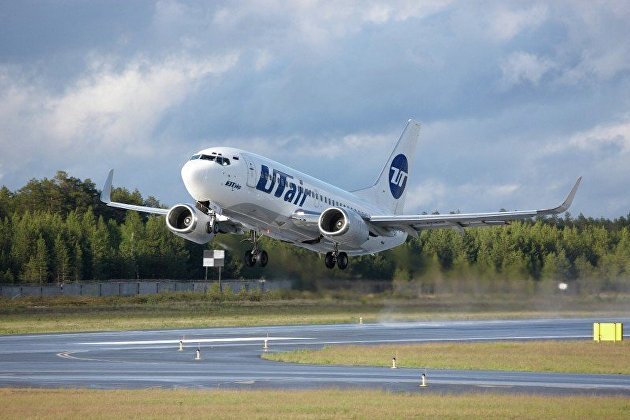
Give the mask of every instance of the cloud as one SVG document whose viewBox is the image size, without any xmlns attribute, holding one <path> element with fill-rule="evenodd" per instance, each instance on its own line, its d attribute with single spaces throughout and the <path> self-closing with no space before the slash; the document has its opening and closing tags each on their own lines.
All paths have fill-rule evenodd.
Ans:
<svg viewBox="0 0 630 420">
<path fill-rule="evenodd" d="M 467 183 L 455 185 L 449 185 L 442 181 L 432 178 L 424 180 L 420 185 L 411 186 L 406 201 L 406 212 L 425 212 L 430 213 L 434 211 L 446 213 L 453 211 L 474 212 L 499 211 L 502 205 L 507 208 L 518 204 L 521 200 L 515 195 L 522 187 L 518 184 L 487 184 Z M 485 205 L 480 208 L 470 198 L 480 196 L 484 197 Z"/>
<path fill-rule="evenodd" d="M 622 154 L 630 154 L 630 116 L 617 121 L 613 121 L 570 134 L 566 140 L 560 139 L 556 139 L 549 141 L 541 150 L 541 155 L 550 155 L 559 154 L 567 151 L 596 152 L 608 152 L 615 155 Z"/>
<path fill-rule="evenodd" d="M 607 51 L 584 51 L 578 63 L 574 66 L 568 67 L 558 80 L 561 83 L 575 85 L 583 81 L 600 80 L 609 80 L 615 77 L 620 73 L 630 70 L 630 47 L 622 45 Z"/>
<path fill-rule="evenodd" d="M 561 7 L 556 10 L 556 20 L 563 28 L 566 34 L 564 41 L 556 46 L 557 55 L 564 60 L 563 73 L 559 80 L 562 83 L 570 85 L 587 85 L 610 80 L 630 70 L 630 44 L 621 40 L 627 40 L 630 35 L 630 27 L 626 24 L 630 18 L 630 4 L 622 1 L 602 3 L 598 2 L 592 3 L 573 2 L 572 7 Z"/>
<path fill-rule="evenodd" d="M 574 146 L 584 151 L 591 151 L 608 147 L 613 146 L 621 153 L 625 154 L 630 153 L 630 118 L 623 121 L 604 125 L 599 125 L 591 129 L 572 135 L 569 141 L 569 146 Z"/>
<path fill-rule="evenodd" d="M 149 139 L 157 123 L 168 109 L 182 102 L 198 82 L 208 75 L 224 73 L 233 67 L 237 61 L 237 54 L 231 54 L 227 56 L 197 60 L 187 57 L 170 57 L 156 62 L 140 58 L 132 60 L 119 71 L 112 69 L 109 63 L 96 65 L 96 71 L 80 79 L 61 96 L 49 98 L 46 107 L 50 110 L 45 123 L 50 127 L 51 133 L 64 147 L 80 138 L 90 138 L 101 147 L 110 148 L 124 145 L 138 148 L 139 144 Z"/>
<path fill-rule="evenodd" d="M 509 88 L 524 83 L 529 83 L 534 86 L 538 85 L 542 77 L 548 72 L 555 67 L 554 63 L 550 60 L 545 58 L 541 58 L 535 55 L 519 51 L 511 54 L 500 63 L 502 75 L 502 87 Z"/>
<path fill-rule="evenodd" d="M 546 5 L 537 4 L 527 9 L 520 9 L 518 10 L 510 9 L 505 4 L 496 9 L 491 16 L 489 31 L 494 38 L 500 41 L 508 41 L 515 37 L 524 30 L 537 27 L 543 23 L 548 17 L 548 10 Z"/>
<path fill-rule="evenodd" d="M 3 127 L 0 137 L 0 163 L 4 164 L 9 172 L 20 172 L 32 162 L 40 162 L 38 170 L 67 168 L 68 163 L 75 159 L 93 160 L 92 156 L 98 156 L 102 160 L 110 156 L 154 156 L 162 152 L 154 137 L 155 131 L 169 110 L 181 104 L 199 83 L 228 71 L 237 63 L 238 55 L 234 53 L 223 56 L 199 58 L 172 56 L 156 60 L 138 57 L 123 63 L 109 57 L 93 58 L 84 75 L 60 92 L 49 89 L 38 76 L 26 77 L 15 68 L 4 67 L 0 71 L 0 122 Z"/>
<path fill-rule="evenodd" d="M 250 1 L 240 2 L 236 5 L 225 5 L 213 13 L 213 23 L 224 28 L 234 28 L 256 22 L 257 25 L 266 25 L 270 22 L 283 22 L 274 29 L 282 33 L 291 33 L 289 40 L 293 43 L 296 39 L 312 46 L 323 46 L 333 41 L 358 32 L 366 25 L 383 25 L 393 22 L 401 22 L 411 19 L 421 19 L 443 10 L 451 4 L 452 0 L 436 0 L 419 2 L 411 0 L 376 1 L 366 2 L 355 0 L 333 3 L 326 1 L 277 2 L 273 1 Z"/>
</svg>

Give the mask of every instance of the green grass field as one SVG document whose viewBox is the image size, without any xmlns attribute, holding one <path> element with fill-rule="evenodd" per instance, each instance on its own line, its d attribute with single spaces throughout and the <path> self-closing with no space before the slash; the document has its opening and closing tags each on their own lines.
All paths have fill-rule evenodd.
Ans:
<svg viewBox="0 0 630 420">
<path fill-rule="evenodd" d="M 154 389 L 129 391 L 125 390 L 110 391 L 77 389 L 0 389 L 0 399 L 2 406 L 0 417 L 7 419 L 42 418 L 82 418 L 99 419 L 122 418 L 227 418 L 231 419 L 254 418 L 292 418 L 305 419 L 372 418 L 402 419 L 427 417 L 432 418 L 519 418 L 528 419 L 555 418 L 559 419 L 584 418 L 621 419 L 630 417 L 630 400 L 626 397 L 507 395 L 489 393 L 454 395 L 435 395 L 419 391 L 413 394 L 366 390 L 327 389 L 312 391 L 259 390 L 246 391 L 234 390 L 168 390 Z"/>
<path fill-rule="evenodd" d="M 263 358 L 270 360 L 297 363 L 373 366 L 392 366 L 392 356 L 397 358 L 397 366 L 401 368 L 416 368 L 521 371 L 552 372 L 566 372 L 600 374 L 630 374 L 630 341 L 617 342 L 571 341 L 485 342 L 469 343 L 440 343 L 364 346 L 350 345 L 326 347 L 320 350 L 300 350 L 288 352 L 263 354 Z"/>
<path fill-rule="evenodd" d="M 189 328 L 225 326 L 350 323 L 358 322 L 360 316 L 364 322 L 487 319 L 516 319 L 521 318 L 597 316 L 604 317 L 630 315 L 628 297 L 603 299 L 596 297 L 576 298 L 568 297 L 556 298 L 551 302 L 545 299 L 498 296 L 484 298 L 443 296 L 412 299 L 394 299 L 384 295 L 367 295 L 349 294 L 313 296 L 307 293 L 296 293 L 287 296 L 263 295 L 228 295 L 224 300 L 198 293 L 174 293 L 168 294 L 123 298 L 97 298 L 79 297 L 0 299 L 0 334 L 20 334 L 27 333 Z"/>
</svg>

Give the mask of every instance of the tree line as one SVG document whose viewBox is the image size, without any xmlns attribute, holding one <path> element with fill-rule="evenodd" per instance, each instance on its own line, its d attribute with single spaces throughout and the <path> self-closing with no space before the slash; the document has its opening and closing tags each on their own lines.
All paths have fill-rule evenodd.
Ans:
<svg viewBox="0 0 630 420">
<path fill-rule="evenodd" d="M 246 277 L 290 278 L 303 288 L 314 288 L 320 279 L 389 280 L 400 286 L 415 285 L 428 292 L 440 288 L 454 291 L 482 287 L 498 290 L 505 287 L 520 287 L 524 289 L 563 282 L 585 291 L 630 290 L 630 215 L 612 220 L 569 216 L 516 222 L 504 227 L 466 229 L 464 233 L 446 229 L 422 231 L 417 238 L 410 238 L 400 247 L 379 254 L 352 258 L 349 270 L 327 270 L 317 254 L 276 241 L 263 239 L 263 246 L 270 254 L 270 263 L 265 269 L 245 267 L 241 258 L 248 246 L 239 235 L 218 235 L 205 247 L 184 240 L 168 232 L 163 218 L 110 208 L 99 202 L 99 193 L 91 179 L 80 180 L 60 171 L 51 179 L 33 179 L 17 191 L 0 188 L 0 283 L 42 283 L 118 279 L 200 279 L 206 275 L 201 265 L 203 249 L 227 249 L 224 277 Z M 161 208 L 159 201 L 152 197 L 144 198 L 140 192 L 117 187 L 112 193 L 113 200 Z"/>
</svg>

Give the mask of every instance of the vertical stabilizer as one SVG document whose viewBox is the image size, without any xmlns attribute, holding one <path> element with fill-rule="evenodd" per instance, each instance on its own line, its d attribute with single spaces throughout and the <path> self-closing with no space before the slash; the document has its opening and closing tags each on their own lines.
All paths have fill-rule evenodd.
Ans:
<svg viewBox="0 0 630 420">
<path fill-rule="evenodd" d="M 355 191 L 353 193 L 363 199 L 374 203 L 385 211 L 395 214 L 403 214 L 405 199 L 407 192 L 407 185 L 410 172 L 414 159 L 416 147 L 420 129 L 420 124 L 413 120 L 409 120 L 407 125 L 400 137 L 374 185 L 368 188 Z"/>
</svg>

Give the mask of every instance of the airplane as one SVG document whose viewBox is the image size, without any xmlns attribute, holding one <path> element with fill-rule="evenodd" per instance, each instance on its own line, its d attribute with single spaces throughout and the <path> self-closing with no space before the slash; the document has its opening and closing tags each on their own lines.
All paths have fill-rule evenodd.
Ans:
<svg viewBox="0 0 630 420">
<path fill-rule="evenodd" d="M 491 212 L 486 213 L 405 215 L 404 208 L 408 182 L 421 125 L 410 119 L 375 182 L 369 187 L 353 191 L 346 191 L 316 178 L 257 154 L 230 147 L 213 147 L 194 153 L 181 169 L 181 176 L 185 187 L 194 200 L 195 204 L 178 204 L 168 209 L 140 206 L 111 201 L 113 169 L 109 173 L 100 197 L 107 206 L 165 216 L 166 225 L 174 234 L 199 244 L 208 243 L 217 233 L 248 234 L 253 248 L 245 252 L 244 261 L 247 266 L 266 266 L 269 260 L 268 253 L 259 246 L 259 238 L 265 236 L 323 254 L 326 267 L 332 270 L 335 266 L 344 271 L 348 266 L 349 256 L 372 254 L 396 247 L 404 243 L 409 235 L 417 238 L 420 231 L 425 229 L 452 228 L 462 232 L 467 227 L 506 225 L 515 220 L 563 213 L 570 207 L 581 181 L 579 177 L 564 202 L 557 207 L 537 210 Z"/>
</svg>

